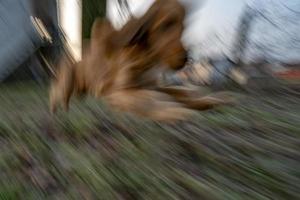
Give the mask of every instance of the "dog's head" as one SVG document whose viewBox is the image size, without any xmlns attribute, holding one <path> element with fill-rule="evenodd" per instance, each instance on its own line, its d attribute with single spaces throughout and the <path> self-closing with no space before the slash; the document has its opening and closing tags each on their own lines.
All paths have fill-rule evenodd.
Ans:
<svg viewBox="0 0 300 200">
<path fill-rule="evenodd" d="M 137 19 L 133 18 L 119 31 L 116 32 L 110 36 L 110 44 L 107 48 L 116 49 L 122 49 L 122 47 L 139 46 L 144 50 L 148 51 L 148 54 L 153 56 L 157 60 L 171 69 L 179 69 L 183 67 L 186 61 L 187 53 L 182 44 L 181 39 L 184 28 L 183 22 L 185 15 L 185 8 L 176 0 L 157 0 L 150 8 L 143 17 Z"/>
</svg>

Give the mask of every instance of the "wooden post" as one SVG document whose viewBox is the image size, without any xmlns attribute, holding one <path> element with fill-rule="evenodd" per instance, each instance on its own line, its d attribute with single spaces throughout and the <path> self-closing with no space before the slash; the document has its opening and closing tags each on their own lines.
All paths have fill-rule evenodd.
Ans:
<svg viewBox="0 0 300 200">
<path fill-rule="evenodd" d="M 57 0 L 58 2 L 59 23 L 62 30 L 64 34 L 66 40 L 66 44 L 65 45 L 73 58 L 76 62 L 81 60 L 82 52 L 82 0 Z"/>
</svg>

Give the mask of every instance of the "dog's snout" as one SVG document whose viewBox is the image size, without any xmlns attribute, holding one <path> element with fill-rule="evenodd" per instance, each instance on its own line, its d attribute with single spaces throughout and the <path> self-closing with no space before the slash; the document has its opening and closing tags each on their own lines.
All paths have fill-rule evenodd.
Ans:
<svg viewBox="0 0 300 200">
<path fill-rule="evenodd" d="M 188 61 L 189 59 L 188 55 L 185 53 L 183 54 L 182 54 L 180 62 L 181 67 L 184 67 Z"/>
<path fill-rule="evenodd" d="M 189 55 L 185 55 L 183 59 L 183 63 L 187 63 L 189 59 L 188 56 Z"/>
</svg>

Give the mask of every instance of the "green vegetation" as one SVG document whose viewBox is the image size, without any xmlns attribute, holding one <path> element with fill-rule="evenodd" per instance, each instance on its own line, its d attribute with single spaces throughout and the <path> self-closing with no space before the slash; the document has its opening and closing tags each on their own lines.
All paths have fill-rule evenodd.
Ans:
<svg viewBox="0 0 300 200">
<path fill-rule="evenodd" d="M 286 93 L 265 93 L 244 97 L 239 104 L 233 107 L 225 107 L 212 111 L 200 113 L 191 121 L 171 125 L 157 123 L 136 118 L 130 115 L 114 113 L 101 101 L 88 98 L 80 101 L 73 98 L 70 113 L 59 112 L 56 116 L 49 116 L 46 89 L 29 83 L 0 86 L 0 199 L 105 199 L 109 200 L 116 199 L 209 199 L 232 200 L 299 199 L 300 179 L 300 119 L 299 96 Z"/>
</svg>

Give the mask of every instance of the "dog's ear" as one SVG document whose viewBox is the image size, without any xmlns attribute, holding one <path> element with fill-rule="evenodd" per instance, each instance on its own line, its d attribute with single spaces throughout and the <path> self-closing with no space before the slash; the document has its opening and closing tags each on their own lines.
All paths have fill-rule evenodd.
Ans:
<svg viewBox="0 0 300 200">
<path fill-rule="evenodd" d="M 149 30 L 153 24 L 154 20 L 155 22 L 155 17 L 160 6 L 161 1 L 157 0 L 150 8 L 145 14 L 144 16 L 140 18 L 136 18 L 132 17 L 119 31 L 115 31 L 110 37 L 110 42 L 112 46 L 112 47 L 117 48 L 138 44 L 143 44 L 148 41 L 147 40 L 147 35 Z"/>
<path fill-rule="evenodd" d="M 93 24 L 91 31 L 91 38 L 92 42 L 96 40 L 97 41 L 101 41 L 101 42 L 109 35 L 115 30 L 109 20 L 105 18 L 104 19 L 99 17 L 97 18 L 96 18 Z"/>
<path fill-rule="evenodd" d="M 99 53 L 99 49 L 102 52 L 101 50 L 106 50 L 106 54 L 110 54 L 113 49 L 112 47 L 111 49 L 110 39 L 111 35 L 115 32 L 115 30 L 112 25 L 109 21 L 108 19 L 96 18 L 96 19 L 93 24 L 91 31 L 91 35 L 89 47 L 85 53 L 87 53 L 85 55 L 87 55 L 91 53 L 91 52 L 95 52 Z M 84 55 L 82 56 L 85 57 Z"/>
</svg>

